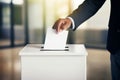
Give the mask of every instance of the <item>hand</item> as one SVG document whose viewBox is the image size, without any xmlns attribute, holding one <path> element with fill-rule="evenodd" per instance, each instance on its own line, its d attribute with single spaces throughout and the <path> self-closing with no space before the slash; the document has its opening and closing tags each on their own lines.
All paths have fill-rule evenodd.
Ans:
<svg viewBox="0 0 120 80">
<path fill-rule="evenodd" d="M 55 29 L 57 33 L 62 32 L 60 31 L 66 30 L 70 27 L 72 23 L 70 19 L 68 18 L 64 18 L 66 19 L 58 19 L 53 26 L 53 29 Z"/>
</svg>

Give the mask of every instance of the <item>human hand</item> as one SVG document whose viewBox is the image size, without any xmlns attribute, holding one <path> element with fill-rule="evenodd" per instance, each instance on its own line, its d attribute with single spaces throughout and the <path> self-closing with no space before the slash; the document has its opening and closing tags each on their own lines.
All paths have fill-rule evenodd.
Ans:
<svg viewBox="0 0 120 80">
<path fill-rule="evenodd" d="M 53 29 L 55 29 L 57 33 L 62 32 L 60 31 L 66 30 L 70 27 L 72 23 L 70 19 L 68 18 L 64 18 L 66 19 L 58 19 L 53 26 Z"/>
</svg>

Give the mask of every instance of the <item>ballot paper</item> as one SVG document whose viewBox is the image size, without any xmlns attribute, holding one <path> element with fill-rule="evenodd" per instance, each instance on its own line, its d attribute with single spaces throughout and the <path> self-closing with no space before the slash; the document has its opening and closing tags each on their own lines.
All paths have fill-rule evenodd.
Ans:
<svg viewBox="0 0 120 80">
<path fill-rule="evenodd" d="M 52 29 L 52 27 L 48 27 L 50 28 L 47 28 L 45 40 L 44 47 L 44 49 L 51 50 L 64 50 L 66 45 L 68 33 L 69 32 L 65 30 L 61 32 L 57 33 L 55 29 Z"/>
</svg>

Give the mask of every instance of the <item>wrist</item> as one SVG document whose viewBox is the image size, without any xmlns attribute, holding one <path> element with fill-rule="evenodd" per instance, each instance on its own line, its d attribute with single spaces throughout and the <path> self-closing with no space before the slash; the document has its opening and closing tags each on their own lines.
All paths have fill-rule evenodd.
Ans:
<svg viewBox="0 0 120 80">
<path fill-rule="evenodd" d="M 75 26 L 75 24 L 73 18 L 69 17 L 67 17 L 70 21 L 71 22 L 70 29 L 74 30 Z"/>
</svg>

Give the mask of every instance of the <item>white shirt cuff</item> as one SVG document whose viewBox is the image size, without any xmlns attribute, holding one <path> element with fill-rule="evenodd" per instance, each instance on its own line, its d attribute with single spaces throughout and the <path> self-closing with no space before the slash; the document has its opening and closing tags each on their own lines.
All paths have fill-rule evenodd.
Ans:
<svg viewBox="0 0 120 80">
<path fill-rule="evenodd" d="M 69 17 L 66 18 L 69 18 L 71 20 L 72 24 L 72 30 L 74 30 L 75 26 L 75 24 L 73 18 Z"/>
</svg>

